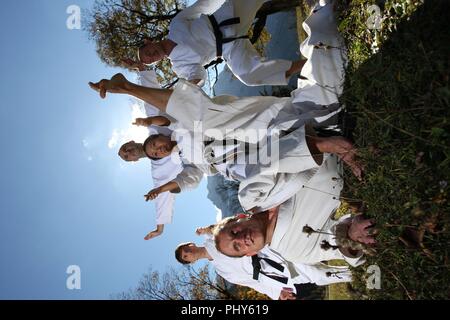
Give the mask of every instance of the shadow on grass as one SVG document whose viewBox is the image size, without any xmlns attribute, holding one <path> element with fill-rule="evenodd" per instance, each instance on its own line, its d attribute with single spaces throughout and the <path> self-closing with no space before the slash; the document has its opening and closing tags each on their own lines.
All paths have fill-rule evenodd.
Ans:
<svg viewBox="0 0 450 320">
<path fill-rule="evenodd" d="M 344 124 L 361 149 L 361 156 L 366 165 L 365 183 L 359 183 L 349 175 L 347 194 L 354 198 L 363 199 L 368 205 L 367 215 L 376 218 L 380 231 L 377 256 L 369 257 L 366 266 L 355 270 L 355 287 L 366 299 L 450 299 L 450 268 L 448 259 L 450 246 L 450 234 L 448 193 L 450 181 L 450 99 L 449 76 L 450 42 L 449 1 L 426 1 L 408 17 L 398 21 L 396 30 L 391 33 L 378 52 L 364 62 L 364 56 L 370 52 L 370 45 L 364 41 L 364 25 L 356 6 L 352 9 L 352 1 L 347 1 L 348 7 L 343 9 L 342 33 L 349 42 L 351 60 L 347 74 L 345 89 L 342 98 L 350 116 L 346 118 Z M 375 263 L 381 268 L 381 290 L 367 290 L 365 286 L 365 267 Z"/>
</svg>

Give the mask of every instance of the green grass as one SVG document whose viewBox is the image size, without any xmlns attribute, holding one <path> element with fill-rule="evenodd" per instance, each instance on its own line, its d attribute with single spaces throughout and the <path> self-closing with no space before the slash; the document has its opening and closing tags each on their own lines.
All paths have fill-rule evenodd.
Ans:
<svg viewBox="0 0 450 320">
<path fill-rule="evenodd" d="M 346 40 L 349 51 L 349 60 L 344 93 L 340 100 L 346 106 L 347 114 L 343 119 L 346 135 L 353 137 L 366 167 L 364 183 L 360 183 L 348 174 L 346 196 L 364 200 L 368 206 L 367 215 L 376 218 L 380 232 L 376 256 L 369 257 L 365 265 L 354 270 L 355 278 L 354 287 L 360 294 L 360 298 L 375 299 L 450 299 L 450 267 L 449 263 L 450 235 L 448 190 L 450 182 L 450 98 L 449 75 L 450 44 L 449 1 L 421 1 L 413 0 L 375 1 L 349 0 L 341 1 L 338 9 L 341 32 Z M 365 286 L 365 267 L 376 263 L 381 269 L 381 290 L 368 290 Z M 365 24 L 370 15 L 366 9 L 372 3 L 378 4 L 385 19 L 380 30 L 370 30 Z M 424 230 L 422 242 L 404 236 L 409 225 L 413 231 Z"/>
</svg>

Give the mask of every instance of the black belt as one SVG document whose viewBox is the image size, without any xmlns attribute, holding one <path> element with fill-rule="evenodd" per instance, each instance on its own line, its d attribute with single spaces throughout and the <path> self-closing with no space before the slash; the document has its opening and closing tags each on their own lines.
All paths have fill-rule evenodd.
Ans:
<svg viewBox="0 0 450 320">
<path fill-rule="evenodd" d="M 229 145 L 236 145 L 238 144 L 238 140 L 236 139 L 232 139 L 234 140 L 222 140 L 222 146 L 225 147 Z M 222 163 L 223 164 L 227 162 L 227 154 L 223 154 L 222 157 L 222 159 L 211 164 L 213 165 L 217 165 Z M 205 147 L 209 145 L 216 140 L 212 139 L 208 141 L 204 141 L 204 145 Z M 237 147 L 235 147 L 234 152 L 234 159 L 236 162 L 237 154 Z M 211 151 L 211 157 L 214 158 L 215 158 L 215 156 L 213 151 Z"/>
<path fill-rule="evenodd" d="M 235 145 L 234 153 L 233 157 L 235 162 L 237 160 L 237 156 L 238 146 L 237 148 L 238 143 L 239 143 L 237 139 L 232 139 L 234 140 L 222 140 L 222 145 L 225 149 L 225 147 L 231 145 Z M 228 156 L 226 153 L 222 155 L 222 159 L 218 160 L 211 165 L 214 165 L 223 164 L 228 162 Z M 250 144 L 246 142 L 240 142 L 244 144 L 244 152 L 247 156 L 248 155 L 250 151 Z M 204 145 L 205 147 L 209 145 L 216 140 L 212 139 L 211 140 L 205 141 L 204 140 Z M 214 152 L 212 150 L 211 154 L 211 158 L 215 158 Z M 257 144 L 256 148 L 259 149 L 259 142 L 257 142 Z"/>
<path fill-rule="evenodd" d="M 212 26 L 213 30 L 216 40 L 216 55 L 217 57 L 221 57 L 223 52 L 223 44 L 225 44 L 233 41 L 239 39 L 249 39 L 248 35 L 237 37 L 230 37 L 224 38 L 222 31 L 219 29 L 222 27 L 237 24 L 241 23 L 240 22 L 240 18 L 238 17 L 227 19 L 219 23 L 217 21 L 214 15 L 208 15 L 208 17 Z"/>
<path fill-rule="evenodd" d="M 287 285 L 288 279 L 287 277 L 277 276 L 265 273 L 262 269 L 261 271 L 261 265 L 260 261 L 263 260 L 267 263 L 272 267 L 282 272 L 284 271 L 284 267 L 280 264 L 272 260 L 267 258 L 263 258 L 256 255 L 255 255 L 250 258 L 252 258 L 253 272 L 253 277 L 254 281 L 259 279 L 259 275 L 260 273 L 272 279 Z"/>
</svg>

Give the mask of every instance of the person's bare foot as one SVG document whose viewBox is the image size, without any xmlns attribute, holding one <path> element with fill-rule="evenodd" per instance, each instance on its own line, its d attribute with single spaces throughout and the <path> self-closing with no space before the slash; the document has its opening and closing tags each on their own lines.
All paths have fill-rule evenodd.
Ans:
<svg viewBox="0 0 450 320">
<path fill-rule="evenodd" d="M 353 173 L 357 178 L 358 180 L 362 181 L 363 166 L 356 160 L 356 156 L 357 150 L 349 140 L 343 137 L 336 136 L 332 137 L 326 138 L 328 152 L 335 154 L 349 166 Z"/>
<path fill-rule="evenodd" d="M 127 79 L 120 73 L 115 74 L 110 80 L 104 79 L 103 79 L 96 83 L 89 82 L 89 86 L 94 90 L 98 92 L 99 92 L 101 98 L 105 98 L 107 92 L 114 93 L 127 93 L 127 86 L 129 83 Z"/>
</svg>

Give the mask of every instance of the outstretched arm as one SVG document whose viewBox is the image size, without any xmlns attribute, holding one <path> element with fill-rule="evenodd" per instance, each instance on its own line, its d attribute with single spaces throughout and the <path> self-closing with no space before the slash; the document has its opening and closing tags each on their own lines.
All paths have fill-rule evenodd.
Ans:
<svg viewBox="0 0 450 320">
<path fill-rule="evenodd" d="M 94 90 L 99 92 L 101 98 L 105 98 L 107 92 L 112 93 L 127 94 L 140 99 L 158 108 L 161 112 L 165 112 L 169 100 L 173 90 L 163 89 L 159 89 L 140 86 L 128 81 L 122 74 L 118 73 L 109 80 L 103 79 L 96 83 L 89 82 L 89 86 Z"/>
<path fill-rule="evenodd" d="M 164 229 L 164 224 L 158 224 L 156 229 L 147 234 L 144 238 L 145 240 L 149 240 L 158 236 L 162 234 Z"/>
<path fill-rule="evenodd" d="M 156 198 L 159 194 L 168 191 L 174 193 L 179 193 L 183 191 L 192 189 L 197 187 L 201 180 L 204 174 L 200 169 L 193 165 L 188 165 L 184 166 L 183 170 L 179 173 L 175 179 L 159 187 L 152 190 L 145 195 L 144 196 L 146 201 L 152 200 Z"/>
<path fill-rule="evenodd" d="M 171 122 L 170 120 L 163 116 L 152 116 L 154 117 L 140 118 L 136 118 L 134 122 L 131 124 L 138 126 L 143 126 L 147 127 L 152 125 L 161 126 L 168 126 L 172 123 Z"/>
<path fill-rule="evenodd" d="M 178 193 L 181 191 L 177 183 L 173 181 L 171 181 L 167 183 L 150 191 L 145 195 L 144 194 L 145 201 L 154 200 L 160 193 L 167 192 Z"/>
</svg>

